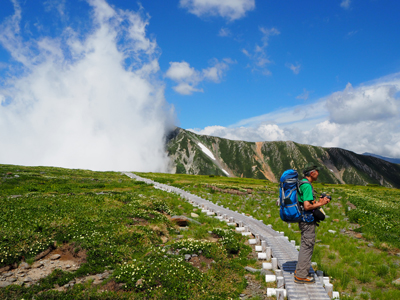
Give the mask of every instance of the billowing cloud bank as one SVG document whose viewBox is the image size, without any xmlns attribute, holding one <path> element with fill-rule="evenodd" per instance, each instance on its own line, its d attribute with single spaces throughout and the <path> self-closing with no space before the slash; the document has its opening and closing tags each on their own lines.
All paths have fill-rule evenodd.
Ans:
<svg viewBox="0 0 400 300">
<path fill-rule="evenodd" d="M 193 129 L 195 133 L 217 136 L 234 140 L 261 141 L 292 140 L 296 142 L 327 147 L 340 147 L 360 153 L 368 152 L 391 157 L 400 157 L 400 74 L 394 74 L 376 81 L 354 88 L 349 83 L 344 90 L 335 93 L 313 104 L 300 106 L 290 109 L 286 109 L 241 121 L 231 127 L 211 126 L 201 129 Z"/>
<path fill-rule="evenodd" d="M 15 14 L 0 25 L 0 43 L 9 51 L 16 63 L 9 67 L 11 74 L 16 65 L 18 69 L 18 75 L 10 76 L 0 87 L 0 163 L 31 165 L 48 165 L 99 170 L 165 171 L 167 162 L 164 147 L 165 134 L 174 124 L 174 112 L 165 101 L 163 94 L 164 86 L 154 77 L 159 70 L 157 44 L 146 36 L 147 17 L 140 12 L 134 12 L 113 9 L 103 0 L 88 0 L 93 9 L 90 22 L 91 30 L 83 37 L 67 26 L 60 37 L 53 38 L 46 36 L 37 39 L 24 39 L 19 27 L 21 20 L 21 9 L 14 0 Z"/>
</svg>

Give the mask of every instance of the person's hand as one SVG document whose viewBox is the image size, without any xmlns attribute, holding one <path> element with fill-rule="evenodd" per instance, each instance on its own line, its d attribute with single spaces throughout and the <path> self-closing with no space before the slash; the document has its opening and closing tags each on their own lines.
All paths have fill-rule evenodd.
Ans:
<svg viewBox="0 0 400 300">
<path fill-rule="evenodd" d="M 321 202 L 321 205 L 325 205 L 329 203 L 330 201 L 330 199 L 329 198 L 325 196 L 326 197 L 321 198 L 323 197 L 320 198 L 319 202 Z"/>
</svg>

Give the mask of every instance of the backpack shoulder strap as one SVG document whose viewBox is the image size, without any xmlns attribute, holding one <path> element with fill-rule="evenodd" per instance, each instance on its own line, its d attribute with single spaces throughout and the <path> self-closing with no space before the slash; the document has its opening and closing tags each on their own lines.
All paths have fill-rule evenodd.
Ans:
<svg viewBox="0 0 400 300">
<path fill-rule="evenodd" d="M 304 184 L 308 184 L 310 185 L 312 189 L 312 193 L 315 199 L 315 192 L 312 184 L 306 179 L 306 181 L 300 180 L 298 182 L 298 191 L 301 195 L 303 194 L 300 189 L 300 186 Z"/>
<path fill-rule="evenodd" d="M 307 180 L 308 181 L 298 180 L 297 185 L 298 192 L 302 195 L 303 194 L 301 190 L 300 191 L 300 187 L 304 184 L 310 184 L 312 186 L 310 182 Z"/>
</svg>

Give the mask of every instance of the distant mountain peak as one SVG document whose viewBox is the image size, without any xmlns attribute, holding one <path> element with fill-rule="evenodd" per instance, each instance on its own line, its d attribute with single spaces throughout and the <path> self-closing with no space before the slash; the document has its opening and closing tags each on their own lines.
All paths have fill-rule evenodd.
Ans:
<svg viewBox="0 0 400 300">
<path fill-rule="evenodd" d="M 376 184 L 384 186 L 400 188 L 400 165 L 388 161 L 382 158 L 370 155 L 362 155 L 340 148 L 330 148 L 301 144 L 291 141 L 261 142 L 250 142 L 225 139 L 213 136 L 201 135 L 177 127 L 167 139 L 167 151 L 171 161 L 171 172 L 176 173 L 181 173 L 199 175 L 212 175 L 266 179 L 272 182 L 277 182 L 285 169 L 297 169 L 300 174 L 306 163 L 312 161 L 321 167 L 319 182 L 339 184 L 355 184 L 359 185 Z"/>
<path fill-rule="evenodd" d="M 400 158 L 393 158 L 385 157 L 371 153 L 366 152 L 361 155 L 371 156 L 374 157 L 379 158 L 386 161 L 397 164 L 400 164 Z"/>
</svg>

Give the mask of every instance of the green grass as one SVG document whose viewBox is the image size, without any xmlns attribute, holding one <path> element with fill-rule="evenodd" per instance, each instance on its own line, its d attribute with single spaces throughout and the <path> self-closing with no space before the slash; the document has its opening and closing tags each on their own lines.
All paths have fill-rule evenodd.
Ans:
<svg viewBox="0 0 400 300">
<path fill-rule="evenodd" d="M 97 172 L 56 168 L 0 165 L 0 260 L 0 267 L 19 263 L 24 260 L 33 264 L 35 256 L 46 249 L 65 244 L 72 245 L 76 250 L 83 249 L 87 255 L 86 262 L 75 272 L 55 271 L 34 286 L 10 286 L 0 289 L 0 299 L 188 299 L 236 299 L 246 285 L 243 266 L 252 262 L 247 257 L 252 250 L 243 244 L 245 238 L 236 234 L 223 223 L 198 212 L 201 225 L 190 223 L 188 230 L 179 232 L 179 228 L 168 219 L 173 215 L 190 215 L 194 208 L 177 195 L 159 190 L 115 172 Z M 98 287 L 88 284 L 78 284 L 65 292 L 52 291 L 55 286 L 62 286 L 75 278 L 103 272 L 107 268 L 115 271 L 109 280 L 124 284 L 122 291 L 98 293 Z M 183 259 L 183 254 L 199 252 L 214 262 L 209 270 L 202 272 Z M 213 230 L 226 233 L 229 238 L 223 242 L 208 242 Z M 169 184 L 174 182 L 174 178 L 165 178 L 160 174 L 154 179 Z M 169 250 L 180 250 L 179 255 L 165 253 Z M 136 284 L 140 278 L 144 284 Z"/>
</svg>

